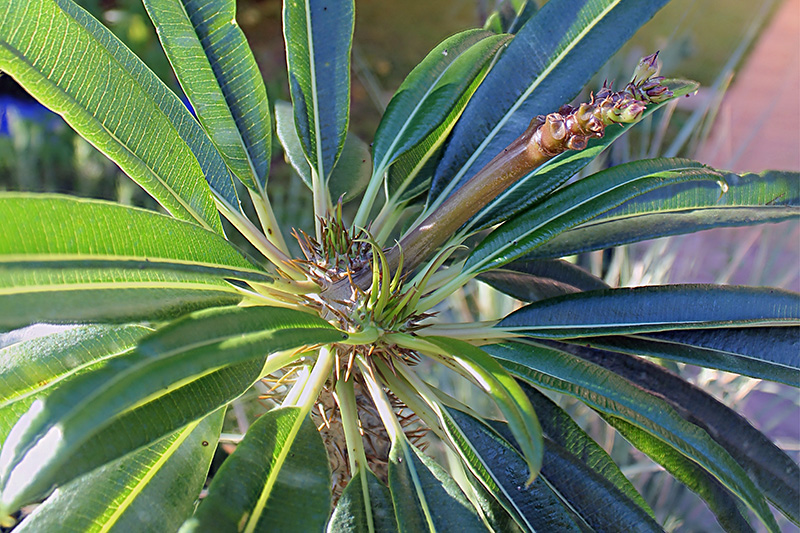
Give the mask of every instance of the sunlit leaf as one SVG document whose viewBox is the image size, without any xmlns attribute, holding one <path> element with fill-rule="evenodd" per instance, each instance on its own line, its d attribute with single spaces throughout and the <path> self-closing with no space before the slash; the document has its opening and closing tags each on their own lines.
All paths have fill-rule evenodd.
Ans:
<svg viewBox="0 0 800 533">
<path fill-rule="evenodd" d="M 224 415 L 223 409 L 170 435 L 147 447 L 115 461 L 79 478 L 60 488 L 14 530 L 21 532 L 57 531 L 75 533 L 113 531 L 175 531 L 192 511 L 203 487 L 221 428 Z"/>
<path fill-rule="evenodd" d="M 208 494 L 193 517 L 187 521 L 181 529 L 181 533 L 213 531 L 322 531 L 327 521 L 330 507 L 330 473 L 327 456 L 321 437 L 310 419 L 301 417 L 299 408 L 272 409 L 255 421 L 233 453 L 223 464 L 210 485 Z"/>
<path fill-rule="evenodd" d="M 144 4 L 157 29 L 158 36 L 198 119 L 234 174 L 252 190 L 265 189 L 271 151 L 271 126 L 266 89 L 261 74 L 243 33 L 235 18 L 235 0 L 219 0 L 212 2 L 198 2 L 187 0 L 144 0 Z"/>
<path fill-rule="evenodd" d="M 219 153 L 184 105 L 140 60 L 105 27 L 70 0 L 34 0 L 27 2 L 9 2 L 0 10 L 0 69 L 8 73 L 38 100 L 62 116 L 82 136 L 113 160 L 175 217 L 195 222 L 220 232 L 221 226 L 207 183 L 233 206 L 239 205 L 233 181 Z"/>
</svg>

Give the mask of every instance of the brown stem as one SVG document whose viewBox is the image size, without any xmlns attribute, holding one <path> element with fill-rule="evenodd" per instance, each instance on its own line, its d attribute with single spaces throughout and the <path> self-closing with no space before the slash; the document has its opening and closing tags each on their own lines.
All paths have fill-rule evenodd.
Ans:
<svg viewBox="0 0 800 533">
<path fill-rule="evenodd" d="M 640 119 L 647 104 L 661 102 L 671 97 L 672 93 L 660 82 L 664 79 L 657 76 L 657 53 L 642 59 L 632 80 L 622 91 L 614 92 L 606 84 L 591 100 L 576 107 L 564 106 L 556 113 L 535 117 L 524 132 L 468 181 L 454 192 L 422 222 L 386 253 L 390 273 L 398 270 L 401 256 L 403 273 L 411 273 L 439 247 L 455 234 L 459 228 L 501 193 L 518 180 L 557 155 L 568 150 L 583 150 L 589 139 L 603 137 L 606 126 L 616 123 L 633 123 Z M 353 274 L 352 283 L 364 290 L 371 284 L 371 272 L 366 271 Z M 328 288 L 332 295 L 346 292 L 344 287 L 334 285 Z"/>
</svg>

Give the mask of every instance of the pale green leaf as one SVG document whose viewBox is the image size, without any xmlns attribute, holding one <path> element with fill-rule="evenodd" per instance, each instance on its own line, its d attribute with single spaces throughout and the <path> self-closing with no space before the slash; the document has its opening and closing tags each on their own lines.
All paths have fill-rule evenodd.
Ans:
<svg viewBox="0 0 800 533">
<path fill-rule="evenodd" d="M 38 100 L 62 116 L 83 137 L 114 161 L 175 217 L 195 222 L 221 233 L 221 225 L 207 184 L 232 205 L 239 205 L 232 178 L 219 153 L 184 105 L 149 69 L 105 27 L 70 0 L 32 0 L 27 2 L 7 2 L 0 10 L 0 69 L 8 73 Z"/>
<path fill-rule="evenodd" d="M 235 18 L 235 0 L 204 2 L 192 0 L 145 0 L 144 4 L 156 27 L 158 36 L 181 84 L 200 122 L 234 174 L 250 189 L 263 190 L 266 186 L 271 150 L 271 124 L 266 89 L 255 59 L 244 35 Z"/>
<path fill-rule="evenodd" d="M 279 408 L 264 414 L 251 425 L 242 441 L 216 474 L 209 488 L 209 492 L 194 516 L 182 526 L 181 533 L 214 531 L 221 532 L 269 532 L 322 531 L 328 519 L 330 508 L 330 474 L 328 459 L 321 437 L 309 417 L 301 418 L 299 408 Z"/>
<path fill-rule="evenodd" d="M 206 480 L 208 469 L 217 444 L 224 416 L 224 408 L 172 434 L 147 447 L 108 464 L 61 487 L 14 530 L 20 532 L 57 531 L 67 533 L 86 533 L 146 531 L 151 533 L 175 531 L 192 511 Z"/>
</svg>

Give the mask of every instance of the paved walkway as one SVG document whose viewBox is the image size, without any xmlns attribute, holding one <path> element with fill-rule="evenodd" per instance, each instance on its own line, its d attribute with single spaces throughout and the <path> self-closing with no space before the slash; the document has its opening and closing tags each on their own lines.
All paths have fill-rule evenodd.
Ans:
<svg viewBox="0 0 800 533">
<path fill-rule="evenodd" d="M 718 128 L 723 134 L 712 139 L 700 156 L 702 160 L 715 167 L 738 171 L 761 171 L 767 169 L 793 170 L 800 171 L 800 0 L 784 0 L 761 35 L 726 95 L 717 119 Z"/>
</svg>

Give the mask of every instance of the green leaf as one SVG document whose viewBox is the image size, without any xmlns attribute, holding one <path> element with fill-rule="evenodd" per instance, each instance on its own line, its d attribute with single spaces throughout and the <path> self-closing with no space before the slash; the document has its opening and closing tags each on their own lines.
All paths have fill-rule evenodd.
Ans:
<svg viewBox="0 0 800 533">
<path fill-rule="evenodd" d="M 311 174 L 311 168 L 305 157 L 297 130 L 294 125 L 294 117 L 291 103 L 280 100 L 275 103 L 274 109 L 276 125 L 276 134 L 281 145 L 283 147 L 285 159 L 297 173 L 305 184 L 311 189 L 312 187 Z"/>
<path fill-rule="evenodd" d="M 446 39 L 434 48 L 412 71 L 402 83 L 389 103 L 376 132 L 373 145 L 374 161 L 373 175 L 380 176 L 401 155 L 413 148 L 438 127 L 477 78 L 481 79 L 488 63 L 495 55 L 500 47 L 509 40 L 509 36 L 498 36 L 484 30 L 473 29 L 461 32 Z"/>
<path fill-rule="evenodd" d="M 249 429 L 235 451 L 224 463 L 213 479 L 208 493 L 195 514 L 181 529 L 181 533 L 197 531 L 242 531 L 246 532 L 275 531 L 322 531 L 327 521 L 330 510 L 330 473 L 328 459 L 322 439 L 309 417 L 300 417 L 300 408 L 279 408 L 262 415 Z"/>
<path fill-rule="evenodd" d="M 20 532 L 55 531 L 81 533 L 108 531 L 175 531 L 192 512 L 204 483 L 222 426 L 224 408 L 215 413 L 178 431 L 141 450 L 108 464 L 61 487 L 14 530 Z"/>
<path fill-rule="evenodd" d="M 578 94 L 597 70 L 648 20 L 669 0 L 642 2 L 635 0 L 550 0 L 525 23 L 474 95 L 455 128 L 434 178 L 429 198 L 433 201 L 446 192 L 447 185 L 458 186 L 477 172 L 497 154 L 524 131 L 533 117 L 554 112 Z"/>
<path fill-rule="evenodd" d="M 726 173 L 724 177 L 729 189 L 721 195 L 718 187 L 702 182 L 681 183 L 651 192 L 633 200 L 579 227 L 566 231 L 532 252 L 533 257 L 557 257 L 649 239 L 719 227 L 744 226 L 800 218 L 800 173 L 769 171 L 760 174 L 742 174 Z"/>
<path fill-rule="evenodd" d="M 722 183 L 721 174 L 697 162 L 674 158 L 635 161 L 607 169 L 571 184 L 551 195 L 543 205 L 533 207 L 507 222 L 494 231 L 475 248 L 465 264 L 465 270 L 469 272 L 480 272 L 496 268 L 526 254 L 565 231 L 595 218 L 647 192 L 678 183 L 689 181 L 706 181 Z"/>
<path fill-rule="evenodd" d="M 562 260 L 527 260 L 523 258 L 493 270 L 479 274 L 478 279 L 490 285 L 496 289 L 517 299 L 528 302 L 536 301 L 572 293 L 600 289 L 609 287 L 606 283 L 579 267 Z"/>
<path fill-rule="evenodd" d="M 515 342 L 484 347 L 495 358 L 513 375 L 530 383 L 575 397 L 602 413 L 623 419 L 660 439 L 713 475 L 755 512 L 771 532 L 779 530 L 762 494 L 745 471 L 722 446 L 712 439 L 706 431 L 686 420 L 668 402 L 657 396 L 650 394 L 616 374 L 594 364 L 557 349 L 532 342 L 528 343 Z"/>
<path fill-rule="evenodd" d="M 672 285 L 598 290 L 566 295 L 530 304 L 509 315 L 499 323 L 500 327 L 534 337 L 567 338 L 651 332 L 680 329 L 701 329 L 719 327 L 781 325 L 788 326 L 800 323 L 800 294 L 778 289 L 735 286 L 691 285 Z"/>
<path fill-rule="evenodd" d="M 527 478 L 526 472 L 527 466 L 523 458 L 517 450 L 478 419 L 455 409 L 447 409 L 444 419 L 446 429 L 455 448 L 471 471 L 497 500 L 511 515 L 523 531 L 582 531 L 572 514 L 540 474 L 529 487 L 525 487 Z"/>
<path fill-rule="evenodd" d="M 0 447 L 5 440 L 11 428 L 37 398 L 43 397 L 75 376 L 105 365 L 108 359 L 130 350 L 140 338 L 153 330 L 143 326 L 111 326 L 89 325 L 58 332 L 10 345 L 0 350 L 0 381 L 4 385 L 0 392 Z"/>
<path fill-rule="evenodd" d="M 354 200 L 366 187 L 369 181 L 371 173 L 371 156 L 369 146 L 354 134 L 348 132 L 341 154 L 334 167 L 328 180 L 331 197 L 335 200 L 344 195 L 343 199 L 344 203 Z M 312 189 L 311 167 L 305 157 L 294 123 L 291 104 L 279 100 L 275 105 L 276 129 L 278 138 L 284 150 L 285 158 L 309 189 Z"/>
<path fill-rule="evenodd" d="M 14 328 L 38 321 L 48 322 L 124 321 L 165 318 L 203 307 L 238 303 L 242 295 L 224 279 L 241 279 L 270 283 L 274 278 L 249 261 L 221 236 L 192 224 L 152 212 L 96 200 L 79 199 L 54 195 L 23 194 L 4 194 L 0 199 L 0 226 L 4 227 L 5 237 L 0 243 L 0 328 Z"/>
<path fill-rule="evenodd" d="M 566 452 L 572 455 L 587 468 L 613 485 L 615 489 L 636 506 L 652 517 L 656 517 L 647 503 L 610 457 L 567 413 L 541 392 L 524 382 L 519 383 L 539 415 L 543 430 L 546 436 Z"/>
<path fill-rule="evenodd" d="M 488 16 L 484 27 L 498 33 L 515 33 L 536 13 L 539 8 L 535 0 L 502 0 L 497 2 L 494 11 Z"/>
<path fill-rule="evenodd" d="M 400 127 L 402 138 L 414 140 L 400 145 L 394 141 L 388 140 L 396 155 L 386 154 L 386 187 L 390 202 L 399 203 L 412 199 L 428 189 L 443 145 L 470 99 L 491 67 L 493 61 L 510 39 L 509 35 L 486 38 L 486 33 L 475 30 L 459 34 L 447 40 L 433 50 L 409 76 L 394 97 L 387 110 L 394 110 L 394 121 L 390 123 L 388 114 L 384 116 L 381 125 Z M 375 178 L 380 177 L 384 172 L 376 167 Z M 482 39 L 464 48 L 478 37 Z M 417 104 L 413 97 L 425 100 Z"/>
<path fill-rule="evenodd" d="M 255 190 L 265 190 L 271 151 L 271 126 L 266 88 L 252 52 L 241 29 L 235 21 L 235 0 L 219 0 L 212 2 L 198 2 L 190 0 L 144 0 L 144 4 L 157 29 L 158 36 L 182 87 L 193 107 L 198 119 L 231 170 L 248 188 Z"/>
<path fill-rule="evenodd" d="M 393 442 L 389 457 L 389 487 L 394 505 L 399 531 L 413 533 L 442 531 L 485 532 L 485 527 L 477 515 L 474 508 L 451 477 L 435 462 L 416 450 L 402 434 Z"/>
<path fill-rule="evenodd" d="M 328 181 L 330 195 L 334 202 L 342 197 L 344 203 L 357 199 L 367 186 L 371 172 L 371 156 L 369 146 L 355 134 L 348 132 L 341 154 L 334 167 Z"/>
<path fill-rule="evenodd" d="M 322 4 L 308 0 L 286 0 L 284 4 L 284 33 L 286 42 L 289 83 L 293 104 L 295 125 L 305 155 L 316 176 L 322 180 L 327 180 L 344 145 L 349 117 L 350 85 L 350 56 L 354 23 L 354 6 L 352 0 L 344 0 Z"/>
<path fill-rule="evenodd" d="M 9 512 L 47 493 L 52 487 L 150 442 L 214 410 L 242 393 L 259 377 L 265 354 L 275 354 L 268 359 L 267 366 L 282 366 L 297 356 L 293 350 L 282 356 L 278 352 L 307 345 L 342 340 L 343 334 L 318 317 L 290 309 L 261 307 L 231 307 L 200 311 L 172 323 L 142 340 L 134 352 L 113 359 L 105 367 L 75 378 L 43 400 L 37 400 L 12 430 L 0 455 L 0 508 Z M 107 436 L 107 442 L 95 437 L 100 434 Z"/>
<path fill-rule="evenodd" d="M 581 459 L 550 440 L 545 439 L 545 460 L 542 470 L 542 476 L 553 489 L 580 518 L 585 523 L 595 530 L 603 530 L 611 524 L 619 530 L 662 532 L 663 530 L 652 516 L 622 493 L 604 477 L 586 465 Z M 494 428 L 508 440 L 514 442 L 509 430 L 501 423 L 493 423 Z"/>
<path fill-rule="evenodd" d="M 492 399 L 505 417 L 514 436 L 520 444 L 528 466 L 529 473 L 528 482 L 532 481 L 538 474 L 542 464 L 543 448 L 541 430 L 536 414 L 527 397 L 518 384 L 499 364 L 482 350 L 466 342 L 445 337 L 426 337 L 427 340 L 446 350 L 452 356 L 452 362 L 469 374 L 476 382 Z"/>
<path fill-rule="evenodd" d="M 149 69 L 106 28 L 70 0 L 32 0 L 28 2 L 8 3 L 0 12 L 0 69 L 8 73 L 38 100 L 62 116 L 82 136 L 115 162 L 175 217 L 221 232 L 221 224 L 206 182 L 233 206 L 239 205 L 232 179 L 219 153 L 183 104 Z"/>
<path fill-rule="evenodd" d="M 359 470 L 354 474 L 352 479 L 344 490 L 334 510 L 327 528 L 328 533 L 352 532 L 363 533 L 370 532 L 389 533 L 398 531 L 390 490 L 366 467 L 363 471 Z M 370 509 L 367 511 L 364 495 L 364 483 L 369 496 Z M 371 514 L 374 528 L 370 529 L 367 513 Z"/>
<path fill-rule="evenodd" d="M 800 351 L 800 327 L 788 326 L 784 327 L 771 327 L 723 328 L 708 330 L 669 331 L 629 336 L 593 337 L 574 341 L 579 344 L 634 355 L 642 355 L 686 363 L 783 383 L 800 388 L 800 360 L 797 356 Z"/>
<path fill-rule="evenodd" d="M 740 508 L 736 499 L 721 483 L 699 466 L 656 437 L 630 424 L 619 418 L 603 415 L 604 419 L 632 444 L 662 466 L 675 478 L 701 497 L 707 504 L 725 531 L 746 533 L 753 530 Z"/>
<path fill-rule="evenodd" d="M 476 229 L 489 227 L 508 219 L 545 199 L 551 192 L 562 185 L 593 161 L 609 146 L 617 139 L 632 128 L 639 122 L 632 124 L 619 124 L 606 128 L 603 138 L 591 138 L 585 149 L 577 151 L 569 150 L 558 155 L 517 181 L 500 194 L 477 215 L 471 224 Z M 662 81 L 674 94 L 673 99 L 693 93 L 698 87 L 697 82 L 675 79 Z M 642 116 L 642 120 L 669 103 L 670 99 L 658 104 L 648 105 Z M 716 194 L 715 199 L 719 199 L 719 188 L 713 187 Z"/>
<path fill-rule="evenodd" d="M 666 400 L 687 419 L 705 430 L 737 460 L 764 493 L 775 505 L 796 522 L 800 524 L 800 467 L 785 453 L 739 414 L 705 392 L 659 366 L 636 357 L 576 346 L 566 348 L 569 352 L 600 366 L 632 382 L 643 390 Z"/>
</svg>

